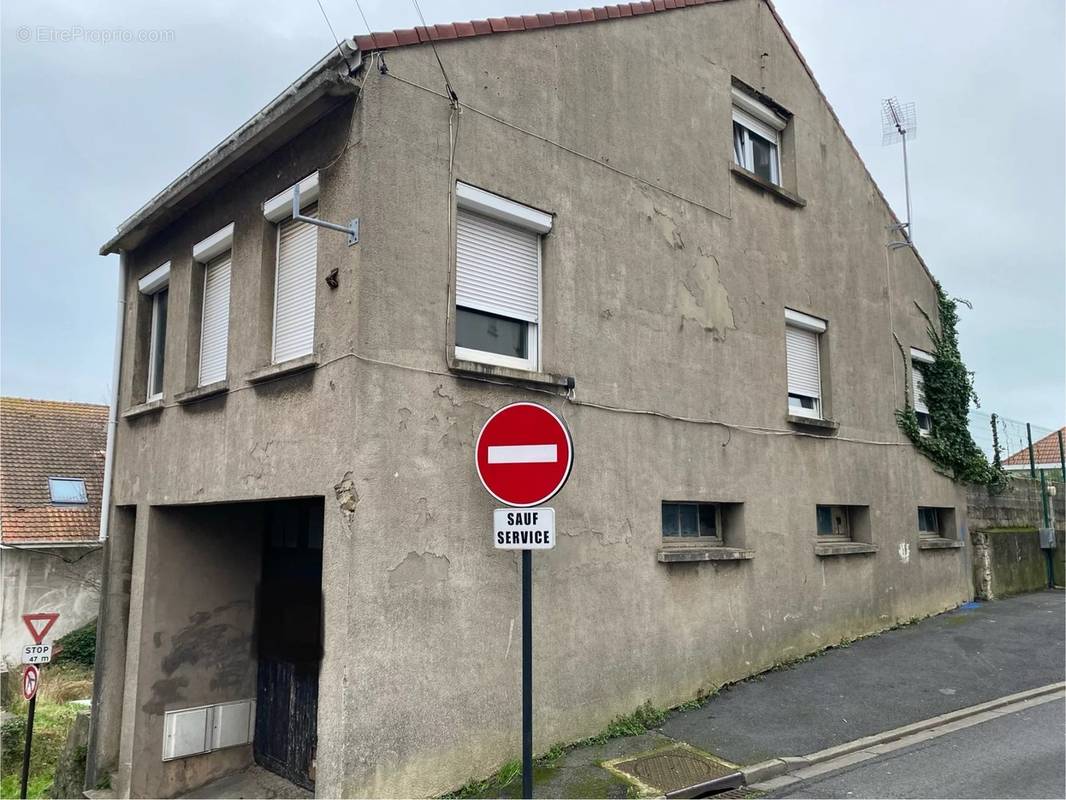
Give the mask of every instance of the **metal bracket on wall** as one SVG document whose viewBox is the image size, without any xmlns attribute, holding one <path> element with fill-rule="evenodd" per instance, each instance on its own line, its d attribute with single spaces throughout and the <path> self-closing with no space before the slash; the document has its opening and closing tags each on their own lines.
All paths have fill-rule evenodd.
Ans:
<svg viewBox="0 0 1066 800">
<path fill-rule="evenodd" d="M 347 241 L 348 247 L 359 243 L 359 218 L 351 219 L 347 226 L 337 224 L 311 217 L 300 215 L 300 194 L 299 183 L 294 187 L 293 195 L 292 220 L 304 222 L 340 232 L 346 233 L 348 237 Z"/>
</svg>

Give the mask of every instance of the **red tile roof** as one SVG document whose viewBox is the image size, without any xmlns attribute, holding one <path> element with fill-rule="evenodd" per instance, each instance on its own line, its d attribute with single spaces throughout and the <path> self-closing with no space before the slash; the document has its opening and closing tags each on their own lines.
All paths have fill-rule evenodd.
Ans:
<svg viewBox="0 0 1066 800">
<path fill-rule="evenodd" d="M 356 44 L 361 51 L 380 50 L 432 41 L 454 40 L 490 34 L 533 30 L 637 16 L 718 2 L 723 0 L 646 0 L 642 2 L 626 3 L 588 9 L 531 14 L 452 23 L 373 33 L 356 37 Z"/>
<path fill-rule="evenodd" d="M 108 406 L 2 397 L 0 401 L 0 542 L 7 544 L 95 542 L 98 537 L 106 440 Z M 56 506 L 51 501 L 48 477 L 83 478 L 89 503 L 82 506 Z"/>
<path fill-rule="evenodd" d="M 1053 432 L 1033 443 L 1034 456 L 1035 464 L 1053 468 L 1060 467 L 1061 463 L 1061 456 L 1058 441 L 1058 433 L 1061 432 L 1066 438 L 1066 426 L 1058 432 Z M 1024 447 L 1003 462 L 1004 466 L 1029 468 L 1030 463 L 1029 458 L 1028 447 Z"/>
</svg>

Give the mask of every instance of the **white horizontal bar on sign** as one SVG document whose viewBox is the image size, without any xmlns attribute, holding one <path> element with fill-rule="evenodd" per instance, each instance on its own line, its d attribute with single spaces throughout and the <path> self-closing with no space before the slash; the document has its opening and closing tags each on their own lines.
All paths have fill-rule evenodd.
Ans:
<svg viewBox="0 0 1066 800">
<path fill-rule="evenodd" d="M 551 215 L 539 210 L 521 204 L 506 198 L 467 184 L 456 182 L 456 195 L 459 206 L 542 234 L 550 232 L 553 220 Z"/>
<path fill-rule="evenodd" d="M 819 333 L 825 332 L 827 328 L 826 321 L 817 317 L 787 308 L 785 308 L 785 318 L 787 323 L 796 327 Z"/>
<path fill-rule="evenodd" d="M 163 288 L 169 285 L 169 279 L 171 262 L 167 261 L 143 277 L 138 282 L 138 289 L 142 294 L 151 295 L 156 293 Z"/>
<path fill-rule="evenodd" d="M 557 445 L 523 445 L 501 446 L 488 446 L 488 463 L 493 464 L 524 463 L 554 463 L 558 461 Z"/>
</svg>

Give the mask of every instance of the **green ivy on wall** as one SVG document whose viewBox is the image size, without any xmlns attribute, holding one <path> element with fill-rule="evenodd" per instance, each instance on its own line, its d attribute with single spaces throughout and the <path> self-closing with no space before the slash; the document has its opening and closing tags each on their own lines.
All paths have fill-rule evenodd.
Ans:
<svg viewBox="0 0 1066 800">
<path fill-rule="evenodd" d="M 994 486 L 1001 485 L 1005 478 L 1002 469 L 990 463 L 974 442 L 968 427 L 968 414 L 971 401 L 977 402 L 971 373 L 967 371 L 958 348 L 958 316 L 956 302 L 946 295 L 941 285 L 936 282 L 940 326 L 938 330 L 924 310 L 917 306 L 929 323 L 928 332 L 933 345 L 934 362 L 929 364 L 916 363 L 911 366 L 920 370 L 923 378 L 925 401 L 932 419 L 932 433 L 926 437 L 922 435 L 909 393 L 905 390 L 905 408 L 896 411 L 899 426 L 917 448 L 942 470 L 957 481 Z M 905 367 L 908 359 L 904 353 Z"/>
</svg>

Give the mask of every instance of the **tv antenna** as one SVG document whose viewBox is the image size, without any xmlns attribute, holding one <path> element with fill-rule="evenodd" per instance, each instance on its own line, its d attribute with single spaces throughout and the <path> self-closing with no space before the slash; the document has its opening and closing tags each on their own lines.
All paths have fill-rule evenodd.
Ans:
<svg viewBox="0 0 1066 800">
<path fill-rule="evenodd" d="M 913 241 L 913 231 L 907 150 L 907 140 L 916 138 L 916 114 L 914 102 L 901 103 L 895 97 L 882 100 L 883 147 L 900 142 L 902 146 L 905 186 L 906 208 L 906 221 L 901 227 L 908 243 Z"/>
</svg>

